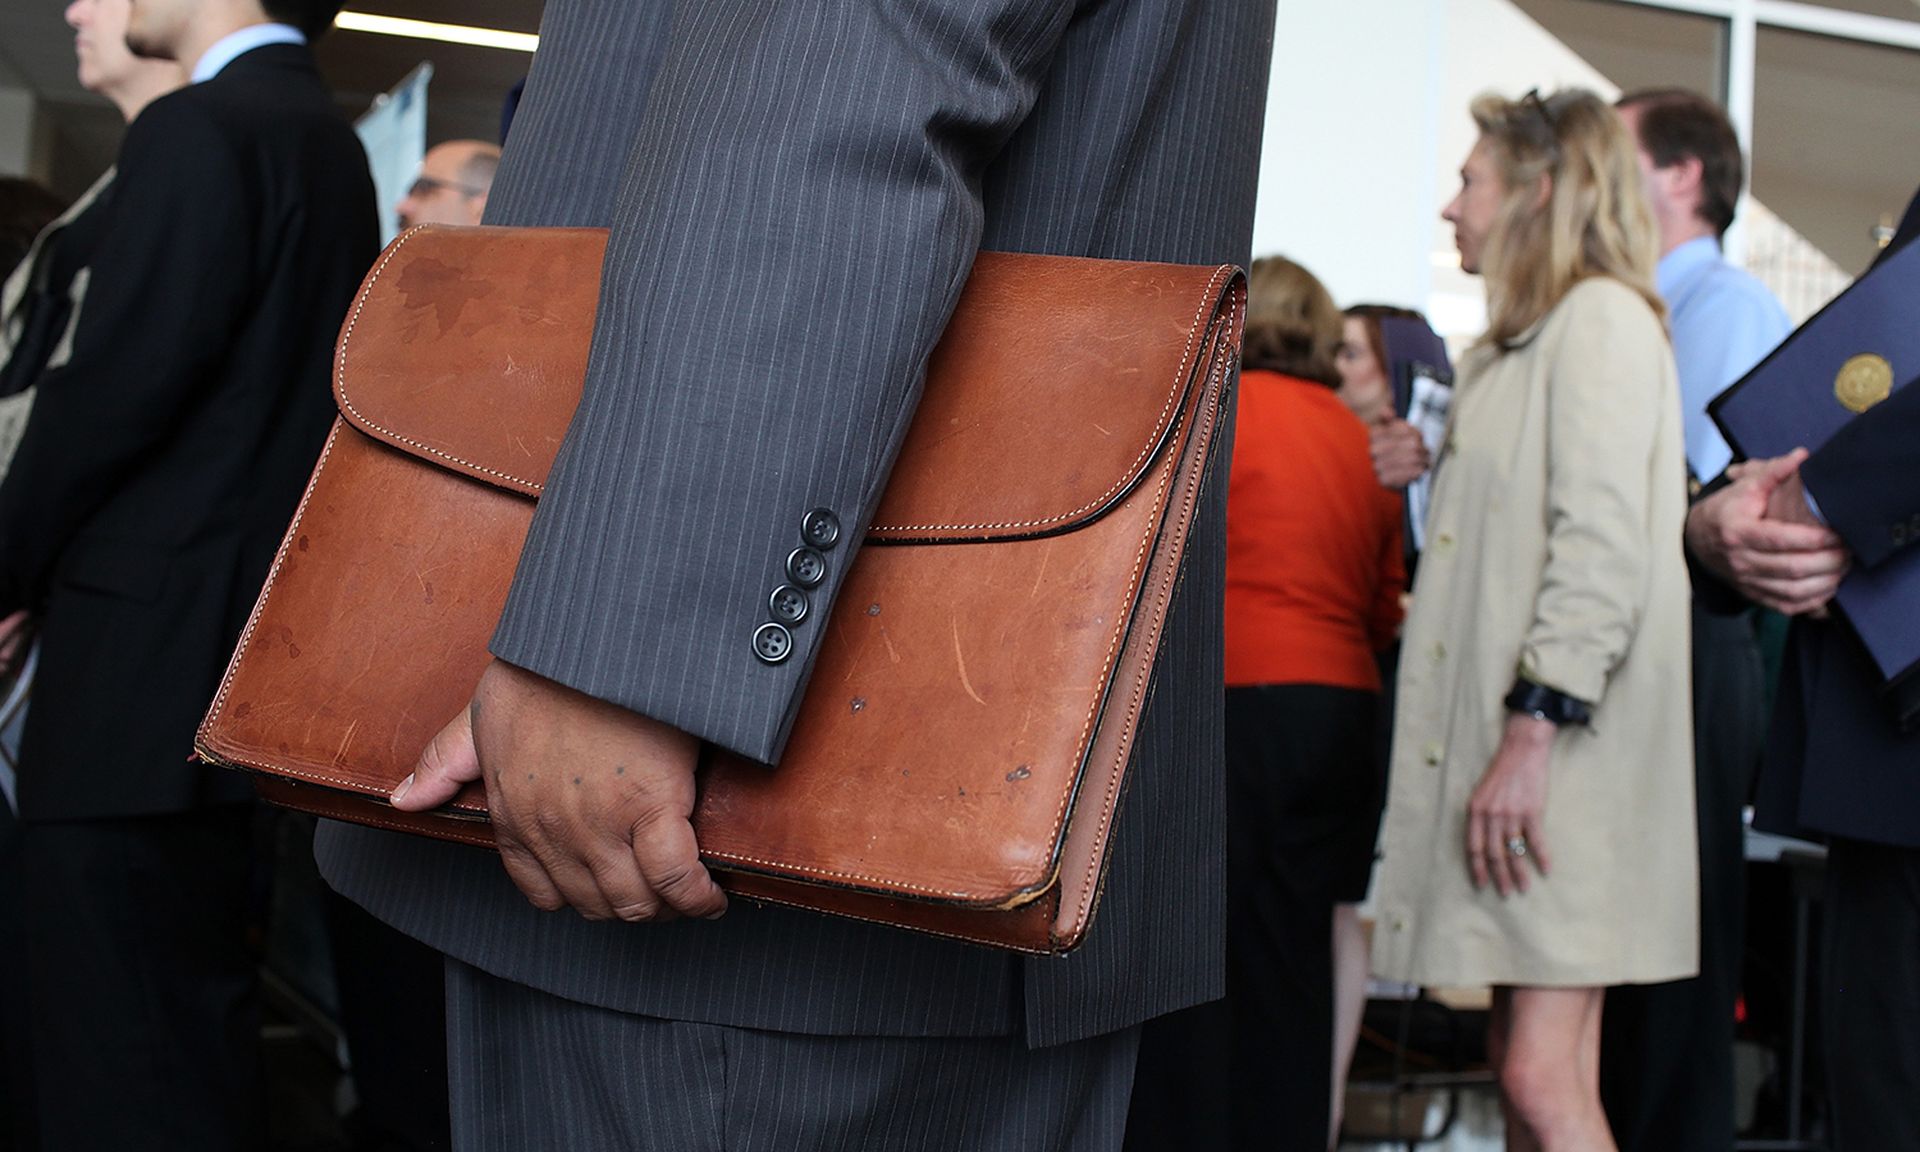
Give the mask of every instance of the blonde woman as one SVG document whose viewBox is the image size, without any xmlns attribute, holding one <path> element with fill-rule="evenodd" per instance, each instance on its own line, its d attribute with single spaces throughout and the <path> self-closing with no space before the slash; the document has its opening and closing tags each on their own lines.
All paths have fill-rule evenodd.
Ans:
<svg viewBox="0 0 1920 1152">
<path fill-rule="evenodd" d="M 1462 190 L 1447 207 L 1464 268 L 1486 278 L 1490 329 L 1459 364 L 1453 420 L 1438 466 L 1428 541 L 1404 638 L 1374 958 L 1379 975 L 1427 985 L 1495 987 L 1490 1042 L 1513 1152 L 1611 1152 L 1596 1079 L 1603 986 L 1682 979 L 1696 972 L 1697 900 L 1688 682 L 1689 592 L 1681 545 L 1686 489 L 1677 379 L 1652 281 L 1656 236 L 1640 192 L 1634 145 L 1614 112 L 1593 93 L 1572 89 L 1544 99 L 1481 97 L 1471 108 L 1480 136 L 1462 168 Z"/>
</svg>

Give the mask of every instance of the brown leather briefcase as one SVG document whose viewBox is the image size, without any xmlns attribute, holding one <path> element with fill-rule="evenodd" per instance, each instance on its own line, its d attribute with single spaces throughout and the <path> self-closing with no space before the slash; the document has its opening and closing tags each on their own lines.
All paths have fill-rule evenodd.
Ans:
<svg viewBox="0 0 1920 1152">
<path fill-rule="evenodd" d="M 1108 839 L 1164 623 L 1237 356 L 1245 282 L 1235 270 L 982 252 L 929 369 L 924 395 L 880 506 L 841 590 L 782 762 L 770 767 L 713 751 L 702 764 L 694 823 L 703 858 L 730 892 L 1029 952 L 1065 952 L 1083 939 L 1099 893 Z M 195 744 L 207 761 L 255 771 L 266 798 L 323 815 L 480 845 L 491 844 L 483 789 L 474 784 L 438 813 L 402 814 L 384 802 L 436 731 L 465 705 L 480 675 L 538 496 L 580 396 L 600 281 L 603 230 L 422 227 L 399 236 L 372 269 L 344 323 L 334 366 L 338 419 Z"/>
</svg>

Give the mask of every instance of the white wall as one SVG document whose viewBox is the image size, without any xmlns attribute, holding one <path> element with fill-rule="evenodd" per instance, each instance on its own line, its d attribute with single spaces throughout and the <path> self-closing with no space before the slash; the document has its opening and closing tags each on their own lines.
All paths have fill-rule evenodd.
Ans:
<svg viewBox="0 0 1920 1152">
<path fill-rule="evenodd" d="M 1285 254 L 1316 272 L 1342 305 L 1363 301 L 1420 305 L 1428 294 L 1431 277 L 1426 256 L 1436 195 L 1434 162 L 1448 13 L 1458 0 L 1279 0 L 1254 236 L 1254 255 Z"/>
<path fill-rule="evenodd" d="M 1458 343 L 1484 326 L 1484 299 L 1478 280 L 1459 272 L 1450 229 L 1437 215 L 1457 187 L 1457 168 L 1474 140 L 1467 104 L 1483 90 L 1517 95 L 1532 87 L 1587 86 L 1610 98 L 1618 89 L 1507 0 L 1280 0 L 1254 234 L 1254 254 L 1284 253 L 1315 271 L 1343 306 L 1365 300 L 1422 307 L 1440 332 Z"/>
</svg>

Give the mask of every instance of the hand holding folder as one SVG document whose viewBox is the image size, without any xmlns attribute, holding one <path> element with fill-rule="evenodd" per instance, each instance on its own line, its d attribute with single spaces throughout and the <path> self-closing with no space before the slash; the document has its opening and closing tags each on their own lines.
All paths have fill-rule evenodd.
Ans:
<svg viewBox="0 0 1920 1152">
<path fill-rule="evenodd" d="M 1744 458 L 1776 458 L 1802 447 L 1815 452 L 1859 414 L 1870 410 L 1920 374 L 1920 245 L 1909 244 L 1884 258 L 1744 377 L 1709 405 L 1709 411 L 1736 452 Z M 1920 549 L 1901 547 L 1874 563 L 1856 563 L 1837 591 L 1835 601 L 1888 680 L 1899 678 L 1920 662 Z"/>
</svg>

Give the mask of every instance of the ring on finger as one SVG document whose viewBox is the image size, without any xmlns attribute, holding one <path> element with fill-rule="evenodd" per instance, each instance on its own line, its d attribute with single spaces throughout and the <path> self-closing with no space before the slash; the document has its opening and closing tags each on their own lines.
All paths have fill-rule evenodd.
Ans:
<svg viewBox="0 0 1920 1152">
<path fill-rule="evenodd" d="M 1526 857 L 1529 853 L 1529 846 L 1526 839 L 1523 835 L 1515 835 L 1507 838 L 1505 845 L 1508 854 L 1517 859 Z"/>
</svg>

